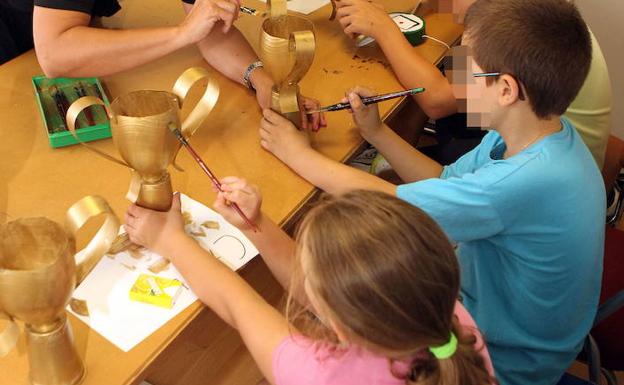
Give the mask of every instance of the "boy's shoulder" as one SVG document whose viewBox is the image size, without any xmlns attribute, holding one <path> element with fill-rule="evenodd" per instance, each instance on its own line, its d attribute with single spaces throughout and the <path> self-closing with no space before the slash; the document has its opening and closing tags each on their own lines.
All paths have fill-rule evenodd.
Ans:
<svg viewBox="0 0 624 385">
<path fill-rule="evenodd" d="M 518 154 L 506 159 L 502 157 L 506 148 L 502 138 L 498 132 L 492 131 L 488 133 L 480 144 L 477 152 L 481 158 L 479 166 L 474 169 L 474 175 L 488 185 L 503 183 L 510 180 L 523 180 L 527 178 L 539 180 L 551 180 L 570 179 L 570 177 L 584 177 L 595 178 L 600 176 L 592 156 L 574 127 L 567 119 L 561 118 L 562 130 L 552 134 Z"/>
</svg>

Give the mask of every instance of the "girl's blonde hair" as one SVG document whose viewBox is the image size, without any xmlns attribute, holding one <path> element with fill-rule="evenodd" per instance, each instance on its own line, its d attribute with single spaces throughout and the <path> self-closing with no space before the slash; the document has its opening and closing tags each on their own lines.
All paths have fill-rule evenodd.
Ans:
<svg viewBox="0 0 624 385">
<path fill-rule="evenodd" d="M 453 384 L 472 385 L 492 383 L 481 356 L 474 348 L 476 337 L 471 332 L 459 327 L 453 312 L 459 292 L 459 265 L 451 244 L 438 225 L 423 211 L 399 199 L 386 194 L 362 190 L 335 197 L 326 197 L 307 214 L 300 226 L 297 236 L 299 249 L 287 303 L 287 318 L 306 336 L 328 342 L 337 342 L 337 337 L 330 329 L 298 304 L 293 298 L 303 298 L 303 275 L 300 258 L 303 247 L 306 252 L 306 279 L 310 289 L 322 308 L 321 315 L 331 319 L 338 328 L 365 347 L 391 352 L 397 357 L 413 357 L 410 373 L 405 377 L 406 383 L 449 385 Z M 449 359 L 437 360 L 427 348 L 448 343 L 451 331 L 458 337 L 457 351 Z"/>
</svg>

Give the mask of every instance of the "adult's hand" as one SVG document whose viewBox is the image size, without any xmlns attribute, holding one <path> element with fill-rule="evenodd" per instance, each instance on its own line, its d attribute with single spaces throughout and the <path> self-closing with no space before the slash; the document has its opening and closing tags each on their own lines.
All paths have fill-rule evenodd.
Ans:
<svg viewBox="0 0 624 385">
<path fill-rule="evenodd" d="M 240 5 L 240 0 L 197 0 L 185 19 L 180 25 L 181 32 L 188 40 L 189 44 L 197 43 L 205 38 L 212 30 L 215 25 L 219 22 L 223 23 L 222 32 L 227 33 L 230 29 L 234 21 L 237 19 Z"/>
</svg>

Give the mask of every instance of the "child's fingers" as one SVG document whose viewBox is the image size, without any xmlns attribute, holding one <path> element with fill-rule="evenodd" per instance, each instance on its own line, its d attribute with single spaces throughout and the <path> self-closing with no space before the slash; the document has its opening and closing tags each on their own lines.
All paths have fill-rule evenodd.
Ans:
<svg viewBox="0 0 624 385">
<path fill-rule="evenodd" d="M 125 213 L 124 221 L 126 226 L 134 228 L 133 227 L 132 224 L 134 222 L 135 218 L 128 213 Z"/>
<path fill-rule="evenodd" d="M 349 102 L 354 112 L 358 112 L 364 109 L 365 107 L 360 98 L 359 95 L 352 91 L 349 95 Z"/>
<path fill-rule="evenodd" d="M 342 18 L 351 14 L 353 7 L 351 6 L 342 6 L 339 8 L 337 8 L 336 15 L 336 19 L 340 20 Z"/>
<path fill-rule="evenodd" d="M 356 93 L 360 98 L 363 97 L 367 97 L 374 96 L 376 92 L 373 90 L 369 88 L 360 86 L 356 86 L 350 89 L 349 88 L 348 94 L 352 93 Z"/>
<path fill-rule="evenodd" d="M 320 127 L 325 127 L 327 126 L 327 122 L 326 117 L 324 113 L 321 113 L 320 116 Z"/>
<path fill-rule="evenodd" d="M 302 111 L 301 114 L 301 121 L 300 119 L 301 128 L 305 130 L 310 126 L 309 121 L 309 116 L 311 115 L 306 114 L 305 111 Z"/>
<path fill-rule="evenodd" d="M 279 119 L 283 119 L 281 115 L 272 110 L 268 108 L 267 108 L 263 110 L 263 116 L 264 118 L 267 122 L 275 125 L 276 124 L 281 120 Z"/>
<path fill-rule="evenodd" d="M 241 191 L 248 194 L 253 194 L 253 190 L 248 182 L 244 179 L 240 178 L 235 178 L 237 179 L 227 183 L 222 181 L 222 189 L 224 192 L 228 192 Z"/>
<path fill-rule="evenodd" d="M 212 206 L 219 212 L 223 212 L 227 206 L 225 196 L 224 198 L 224 193 L 220 192 L 219 192 L 215 201 Z"/>
<path fill-rule="evenodd" d="M 354 18 L 352 15 L 348 15 L 343 17 L 338 20 L 339 23 L 342 27 L 345 33 L 350 33 L 357 32 L 352 30 L 351 26 L 354 20 Z"/>
<path fill-rule="evenodd" d="M 261 127 L 259 131 L 260 139 L 266 141 L 267 143 L 271 141 L 272 133 L 267 130 Z"/>
<path fill-rule="evenodd" d="M 125 232 L 129 235 L 133 233 L 134 232 L 134 228 L 127 223 L 123 224 L 123 225 Z"/>
<path fill-rule="evenodd" d="M 263 118 L 260 123 L 260 129 L 265 131 L 268 133 L 270 133 L 274 126 L 275 125 L 267 120 L 268 119 Z"/>
<path fill-rule="evenodd" d="M 353 5 L 356 2 L 352 0 L 337 0 L 336 2 L 337 6 L 342 7 Z"/>
<path fill-rule="evenodd" d="M 318 113 L 316 113 L 311 115 L 311 122 L 312 130 L 314 131 L 318 131 L 320 127 L 320 114 Z"/>
<path fill-rule="evenodd" d="M 227 176 L 222 178 L 221 179 L 221 183 L 224 184 L 228 184 L 233 183 L 242 179 L 236 176 Z"/>
<path fill-rule="evenodd" d="M 345 91 L 345 96 L 342 100 L 341 98 L 341 103 L 350 103 L 349 97 L 348 96 L 350 92 L 350 90 L 349 89 L 346 93 Z M 346 111 L 351 114 L 353 113 L 353 110 L 351 108 L 347 108 L 347 110 Z"/>
<path fill-rule="evenodd" d="M 171 205 L 170 211 L 177 212 L 181 212 L 181 197 L 179 192 L 178 192 L 174 194 L 172 202 L 172 207 Z"/>
</svg>

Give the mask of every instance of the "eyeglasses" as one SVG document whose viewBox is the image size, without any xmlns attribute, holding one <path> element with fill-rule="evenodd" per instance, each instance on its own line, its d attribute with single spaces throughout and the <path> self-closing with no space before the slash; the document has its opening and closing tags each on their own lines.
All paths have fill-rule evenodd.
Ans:
<svg viewBox="0 0 624 385">
<path fill-rule="evenodd" d="M 473 73 L 472 75 L 477 78 L 482 77 L 495 77 L 503 75 L 503 73 L 499 72 L 485 72 L 483 73 Z M 524 86 L 522 84 L 514 75 L 509 74 L 508 75 L 515 79 L 519 86 L 519 90 L 518 97 L 521 100 L 525 100 L 524 92 L 523 90 Z"/>
<path fill-rule="evenodd" d="M 499 76 L 503 74 L 499 72 L 498 72 L 491 72 L 487 73 L 473 73 L 473 77 L 490 77 Z"/>
</svg>

